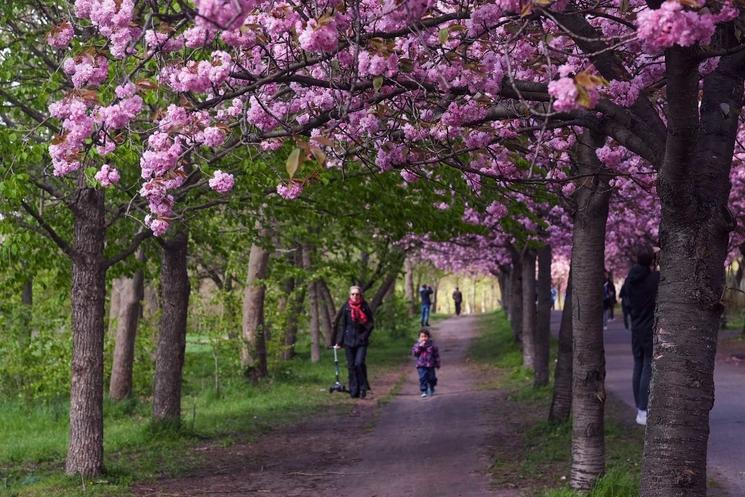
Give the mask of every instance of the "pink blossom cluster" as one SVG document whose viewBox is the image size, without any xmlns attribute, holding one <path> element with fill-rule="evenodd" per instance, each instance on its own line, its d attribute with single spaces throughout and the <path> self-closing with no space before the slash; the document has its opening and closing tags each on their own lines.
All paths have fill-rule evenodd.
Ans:
<svg viewBox="0 0 745 497">
<path fill-rule="evenodd" d="M 215 51 L 211 61 L 189 61 L 185 66 L 167 66 L 160 72 L 160 80 L 165 83 L 176 92 L 195 92 L 204 93 L 222 85 L 227 79 L 233 66 L 232 57 L 225 51 Z"/>
<path fill-rule="evenodd" d="M 512 14 L 520 12 L 520 0 L 498 0 L 495 2 L 489 2 L 474 10 L 468 23 L 470 35 L 476 37 L 496 26 L 506 14 Z"/>
<path fill-rule="evenodd" d="M 74 30 L 72 25 L 69 21 L 65 21 L 55 26 L 54 26 L 47 36 L 47 43 L 54 48 L 59 49 L 67 48 L 70 44 L 74 36 Z"/>
<path fill-rule="evenodd" d="M 73 58 L 69 57 L 64 60 L 62 67 L 64 72 L 71 77 L 74 88 L 81 88 L 86 86 L 97 87 L 108 78 L 108 59 L 102 55 L 92 55 L 88 53 L 84 53 Z"/>
<path fill-rule="evenodd" d="M 322 20 L 310 19 L 302 30 L 299 30 L 298 39 L 301 49 L 311 52 L 330 52 L 336 49 L 338 44 L 338 33 L 336 23 L 333 18 L 327 18 Z"/>
<path fill-rule="evenodd" d="M 120 179 L 120 174 L 117 169 L 112 167 L 108 164 L 104 164 L 101 168 L 95 175 L 95 179 L 104 187 L 109 187 L 118 183 Z"/>
<path fill-rule="evenodd" d="M 573 79 L 568 77 L 562 77 L 555 81 L 551 81 L 548 86 L 548 93 L 555 99 L 553 105 L 556 110 L 560 112 L 566 112 L 581 108 L 577 100 L 579 96 L 579 93 Z"/>
<path fill-rule="evenodd" d="M 54 175 L 62 176 L 81 168 L 80 157 L 85 147 L 85 140 L 92 135 L 95 123 L 93 118 L 89 115 L 89 106 L 84 100 L 74 97 L 69 97 L 49 105 L 49 109 L 51 116 L 62 120 L 63 133 L 53 140 L 49 147 L 49 151 L 52 161 Z"/>
<path fill-rule="evenodd" d="M 231 191 L 234 185 L 234 177 L 232 174 L 226 173 L 220 170 L 216 170 L 212 178 L 208 182 L 211 189 L 219 193 L 223 194 L 227 193 Z"/>
<path fill-rule="evenodd" d="M 288 200 L 292 200 L 298 198 L 301 194 L 303 190 L 303 184 L 299 182 L 295 181 L 291 181 L 286 184 L 283 183 L 278 185 L 276 190 L 279 195 L 283 198 Z"/>
<path fill-rule="evenodd" d="M 116 58 L 122 58 L 131 53 L 130 45 L 137 39 L 141 32 L 140 28 L 132 26 L 135 0 L 75 0 L 75 14 L 81 18 L 87 18 L 97 28 L 98 32 L 109 40 L 111 54 Z"/>
<path fill-rule="evenodd" d="M 257 6 L 257 0 L 196 0 L 195 3 L 198 11 L 197 24 L 203 28 L 215 31 L 218 30 L 234 30 L 240 27 L 253 9 Z"/>
<path fill-rule="evenodd" d="M 114 130 L 125 128 L 141 111 L 143 107 L 143 99 L 137 94 L 135 85 L 131 83 L 126 84 L 118 86 L 115 90 L 116 95 L 122 100 L 109 106 L 102 107 L 98 108 L 97 115 L 97 121 L 104 124 L 106 128 Z"/>
<path fill-rule="evenodd" d="M 715 24 L 724 20 L 729 20 L 730 16 L 737 14 L 737 10 L 730 6 L 721 16 L 698 12 L 684 9 L 682 4 L 676 0 L 665 0 L 659 9 L 649 9 L 638 14 L 637 21 L 638 25 L 637 34 L 645 51 L 654 54 L 674 45 L 685 46 L 691 46 L 698 43 L 708 43 L 715 30 Z"/>
</svg>

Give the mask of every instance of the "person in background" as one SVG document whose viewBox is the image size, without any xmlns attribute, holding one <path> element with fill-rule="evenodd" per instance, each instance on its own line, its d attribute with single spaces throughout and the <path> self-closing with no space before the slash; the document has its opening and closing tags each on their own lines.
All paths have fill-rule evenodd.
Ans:
<svg viewBox="0 0 745 497">
<path fill-rule="evenodd" d="M 421 318 L 420 323 L 422 327 L 426 326 L 430 326 L 429 321 L 430 312 L 431 306 L 431 297 L 433 293 L 432 288 L 424 284 L 422 284 L 419 291 L 421 302 Z"/>
<path fill-rule="evenodd" d="M 653 348 L 653 328 L 657 291 L 661 274 L 655 270 L 655 255 L 651 247 L 640 247 L 636 253 L 636 263 L 632 266 L 624 283 L 624 297 L 628 298 L 631 322 L 632 350 L 634 362 L 632 385 L 637 411 L 636 422 L 641 425 L 646 425 L 649 390 L 652 371 L 651 367 Z"/>
<path fill-rule="evenodd" d="M 613 308 L 616 302 L 616 292 L 615 287 L 610 274 L 607 270 L 605 273 L 605 279 L 602 290 L 603 292 L 603 323 L 604 329 L 607 329 L 607 323 L 609 319 L 613 319 Z"/>
<path fill-rule="evenodd" d="M 428 329 L 422 328 L 419 333 L 419 338 L 412 348 L 412 353 L 416 358 L 416 366 L 418 371 L 421 396 L 422 398 L 434 395 L 437 379 L 435 370 L 440 368 L 440 360 L 438 347 L 434 343 L 431 338 L 431 334 Z"/>
<path fill-rule="evenodd" d="M 551 309 L 554 310 L 555 308 L 556 303 L 558 295 L 558 291 L 555 287 L 551 287 L 550 293 L 551 295 L 551 303 L 552 301 Z"/>
<path fill-rule="evenodd" d="M 360 286 L 351 286 L 348 301 L 344 303 L 341 309 L 334 342 L 336 348 L 345 348 L 348 372 L 349 390 L 351 397 L 364 399 L 370 387 L 367 376 L 366 356 L 370 335 L 373 329 L 373 314 L 362 294 Z"/>
<path fill-rule="evenodd" d="M 462 294 L 458 287 L 456 287 L 452 295 L 452 298 L 454 302 L 455 306 L 455 310 L 456 316 L 460 316 L 461 312 L 463 298 Z"/>
</svg>

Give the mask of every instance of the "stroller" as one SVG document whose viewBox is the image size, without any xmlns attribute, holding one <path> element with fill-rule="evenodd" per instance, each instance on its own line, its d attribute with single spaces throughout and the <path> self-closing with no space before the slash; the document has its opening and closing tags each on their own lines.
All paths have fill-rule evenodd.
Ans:
<svg viewBox="0 0 745 497">
<path fill-rule="evenodd" d="M 334 354 L 335 374 L 335 382 L 329 389 L 329 393 L 338 392 L 345 393 L 343 392 L 348 392 L 347 388 L 340 382 L 340 371 L 338 357 L 337 353 L 337 349 L 335 346 L 333 349 Z"/>
</svg>

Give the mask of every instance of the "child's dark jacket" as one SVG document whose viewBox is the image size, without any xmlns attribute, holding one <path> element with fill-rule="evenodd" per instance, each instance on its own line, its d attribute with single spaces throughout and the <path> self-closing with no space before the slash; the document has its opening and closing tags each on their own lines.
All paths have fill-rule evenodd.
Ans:
<svg viewBox="0 0 745 497">
<path fill-rule="evenodd" d="M 436 345 L 430 340 L 429 340 L 423 344 L 415 343 L 412 348 L 412 353 L 416 358 L 416 368 L 424 367 L 429 368 L 433 367 L 440 368 L 440 360 L 439 351 Z"/>
</svg>

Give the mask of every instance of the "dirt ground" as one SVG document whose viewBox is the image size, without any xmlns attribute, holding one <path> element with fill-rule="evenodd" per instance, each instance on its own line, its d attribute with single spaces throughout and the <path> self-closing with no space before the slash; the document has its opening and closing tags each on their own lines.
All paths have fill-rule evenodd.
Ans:
<svg viewBox="0 0 745 497">
<path fill-rule="evenodd" d="M 496 403 L 496 392 L 478 387 L 484 382 L 466 360 L 467 345 L 475 334 L 476 318 L 462 317 L 445 321 L 433 328 L 433 335 L 440 348 L 443 363 L 436 395 L 430 398 L 420 398 L 416 372 L 412 362 L 397 374 L 372 379 L 376 396 L 310 418 L 299 424 L 277 430 L 250 444 L 237 444 L 229 447 L 207 446 L 196 448 L 203 456 L 204 466 L 187 476 L 137 485 L 132 493 L 139 497 L 211 496 L 230 497 L 246 496 L 363 497 L 515 497 L 520 494 L 516 488 L 493 488 L 489 480 L 490 445 L 509 438 L 508 425 L 494 422 L 494 414 L 489 412 Z M 396 385 L 402 374 L 406 377 L 396 395 L 388 403 L 379 403 Z"/>
</svg>

